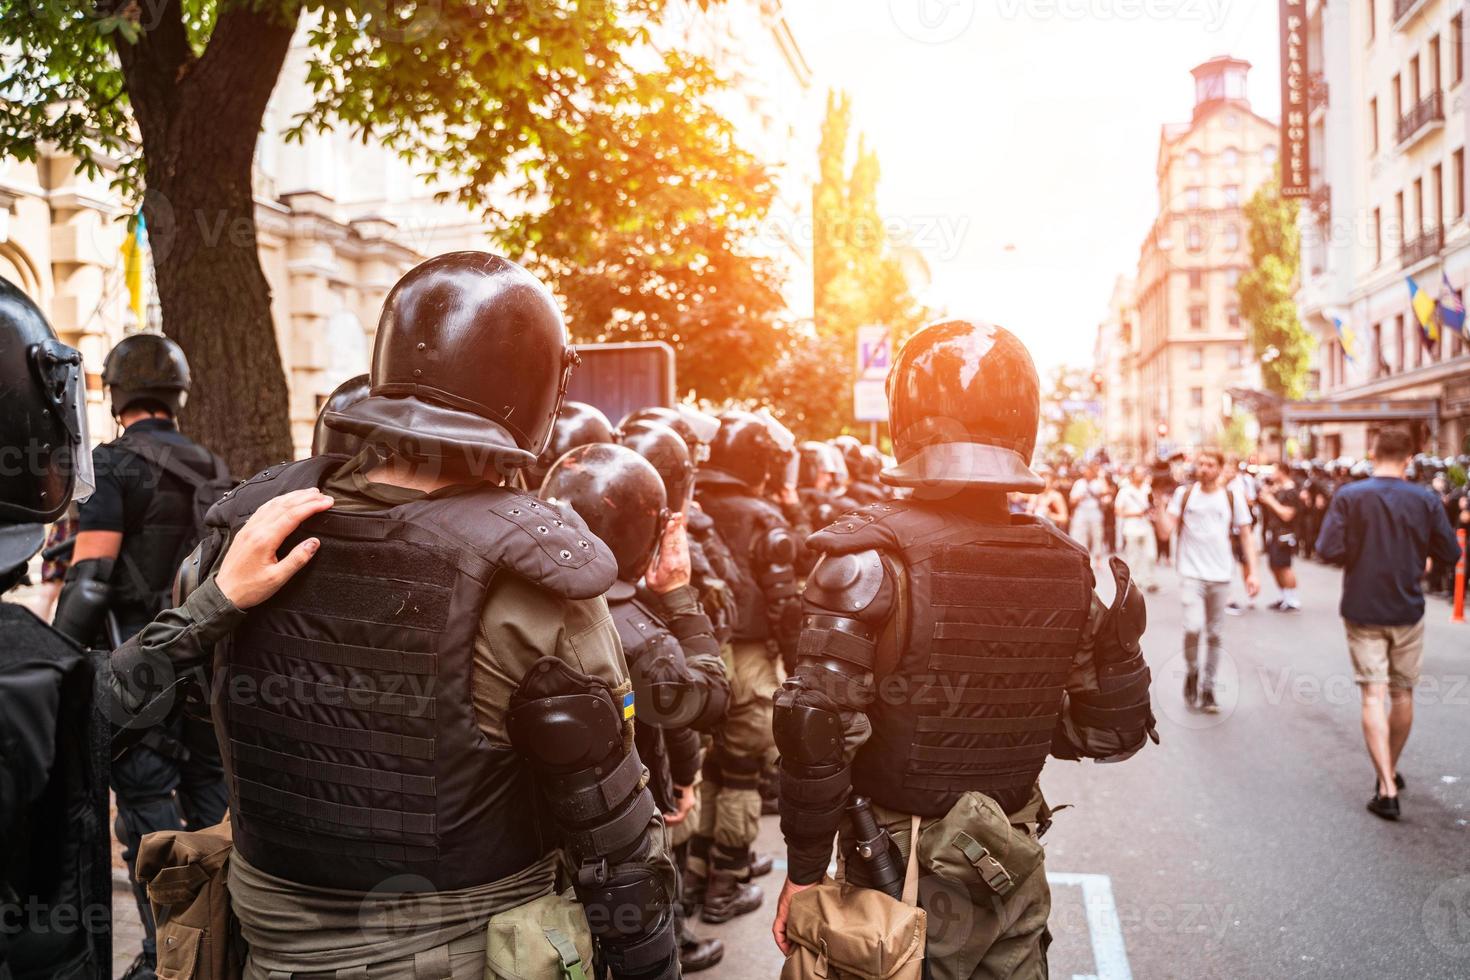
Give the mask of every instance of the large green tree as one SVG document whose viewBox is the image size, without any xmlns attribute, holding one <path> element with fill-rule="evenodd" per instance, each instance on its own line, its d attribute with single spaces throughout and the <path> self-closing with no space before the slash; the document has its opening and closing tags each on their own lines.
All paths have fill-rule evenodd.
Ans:
<svg viewBox="0 0 1470 980">
<path fill-rule="evenodd" d="M 679 160 L 678 137 L 628 123 L 672 97 L 669 73 L 696 67 L 692 61 L 661 65 L 647 34 L 668 0 L 96 0 L 74 3 L 33 3 L 0 1 L 0 43 L 8 53 L 0 70 L 0 154 L 34 158 L 41 143 L 60 146 L 93 172 L 115 159 L 122 188 L 139 197 L 151 232 L 164 331 L 182 344 L 194 368 L 197 388 L 182 422 L 244 473 L 290 454 L 287 390 L 270 313 L 269 290 L 257 256 L 251 165 L 264 111 L 297 29 L 305 23 L 313 104 L 295 123 L 299 130 L 338 126 L 417 160 L 472 206 L 507 190 L 527 204 L 508 238 L 555 259 L 553 241 L 600 232 L 603 219 L 626 217 L 638 195 L 578 214 L 573 176 L 600 150 L 609 162 L 660 152 Z"/>
<path fill-rule="evenodd" d="M 679 388 L 716 402 L 750 397 L 765 366 L 780 357 L 786 343 L 780 269 L 750 250 L 767 219 L 775 188 L 769 169 L 739 146 L 730 122 L 713 108 L 713 98 L 724 84 L 709 64 L 670 54 L 668 68 L 640 79 L 646 93 L 632 104 L 585 118 L 577 132 L 516 196 L 528 209 L 509 216 L 498 236 L 512 253 L 525 256 L 532 269 L 545 277 L 567 306 L 572 333 L 580 341 L 661 340 L 676 349 Z"/>
<path fill-rule="evenodd" d="M 765 384 L 785 409 L 812 436 L 826 437 L 852 423 L 850 392 L 854 374 L 856 333 L 860 325 L 881 324 L 889 327 L 897 344 L 922 323 L 927 312 L 912 296 L 904 270 L 893 249 L 876 195 L 882 170 L 876 153 L 860 134 L 853 138 L 850 99 L 845 93 L 829 92 L 819 147 L 819 176 L 813 191 L 813 240 L 814 334 L 792 337 L 792 352 L 776 366 Z"/>
<path fill-rule="evenodd" d="M 1301 324 L 1294 296 L 1300 267 L 1300 238 L 1297 202 L 1281 196 L 1279 177 L 1262 185 L 1246 204 L 1251 264 L 1237 282 L 1241 315 L 1247 320 L 1253 350 L 1260 364 L 1263 385 L 1267 391 L 1288 399 L 1299 399 L 1305 394 L 1311 357 L 1316 342 Z"/>
</svg>

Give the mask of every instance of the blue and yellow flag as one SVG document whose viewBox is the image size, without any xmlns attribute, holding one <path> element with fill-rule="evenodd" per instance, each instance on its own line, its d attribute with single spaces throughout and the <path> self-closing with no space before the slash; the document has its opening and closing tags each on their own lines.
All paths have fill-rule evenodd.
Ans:
<svg viewBox="0 0 1470 980">
<path fill-rule="evenodd" d="M 1460 292 L 1454 289 L 1446 274 L 1442 272 L 1442 289 L 1438 304 L 1438 320 L 1443 327 L 1462 333 L 1467 341 L 1470 341 L 1470 331 L 1466 325 L 1466 309 Z"/>
<path fill-rule="evenodd" d="M 1332 319 L 1338 335 L 1345 357 L 1350 364 L 1356 364 L 1358 353 L 1358 340 L 1355 330 L 1350 326 L 1345 324 L 1341 318 L 1334 316 Z"/>
<path fill-rule="evenodd" d="M 635 717 L 635 695 L 631 691 L 624 696 L 622 704 L 623 718 L 624 721 L 630 720 Z"/>
<path fill-rule="evenodd" d="M 125 282 L 129 295 L 129 307 L 133 310 L 138 328 L 146 327 L 146 312 L 147 304 L 145 266 L 147 254 L 145 218 L 140 210 L 129 218 L 127 233 L 121 247 L 123 257 Z"/>
<path fill-rule="evenodd" d="M 1437 344 L 1439 337 L 1439 324 L 1436 301 L 1427 292 L 1419 288 L 1411 276 L 1406 278 L 1411 297 L 1411 306 L 1418 322 L 1426 345 L 1431 346 Z"/>
</svg>

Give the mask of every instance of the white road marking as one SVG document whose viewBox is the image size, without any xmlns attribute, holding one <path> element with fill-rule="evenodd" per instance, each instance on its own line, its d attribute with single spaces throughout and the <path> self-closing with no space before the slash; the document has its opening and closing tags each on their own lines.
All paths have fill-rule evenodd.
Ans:
<svg viewBox="0 0 1470 980">
<path fill-rule="evenodd" d="M 1054 887 L 1081 887 L 1094 957 L 1096 973 L 1087 975 L 1074 975 L 1073 980 L 1133 980 L 1109 876 L 1101 874 L 1047 873 L 1048 883 Z"/>
</svg>

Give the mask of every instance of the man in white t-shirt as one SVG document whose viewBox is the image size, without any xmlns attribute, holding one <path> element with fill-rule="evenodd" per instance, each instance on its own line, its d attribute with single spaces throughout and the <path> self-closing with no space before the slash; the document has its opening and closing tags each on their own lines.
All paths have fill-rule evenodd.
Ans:
<svg viewBox="0 0 1470 980">
<path fill-rule="evenodd" d="M 1104 536 L 1104 507 L 1110 495 L 1107 483 L 1099 478 L 1097 468 L 1088 465 L 1072 487 L 1070 497 L 1072 511 L 1069 534 L 1088 551 L 1093 564 L 1097 566 L 1106 555 Z"/>
<path fill-rule="evenodd" d="M 1154 580 L 1156 537 L 1154 524 L 1151 518 L 1152 508 L 1149 473 L 1143 466 L 1133 466 L 1128 478 L 1118 490 L 1115 500 L 1115 510 L 1124 558 L 1135 581 L 1150 594 L 1159 589 Z"/>
<path fill-rule="evenodd" d="M 1187 670 L 1184 692 L 1186 703 L 1212 713 L 1218 711 L 1213 685 L 1221 647 L 1224 612 L 1235 562 L 1231 541 L 1238 540 L 1243 556 L 1247 595 L 1253 598 L 1260 590 L 1256 573 L 1256 546 L 1251 531 L 1251 517 L 1245 498 L 1221 485 L 1222 455 L 1212 449 L 1199 452 L 1195 465 L 1196 481 L 1178 488 L 1168 508 L 1170 531 L 1177 531 L 1174 562 L 1180 575 L 1184 626 L 1184 648 Z M 1199 643 L 1201 631 L 1206 635 L 1207 649 L 1203 665 L 1199 663 Z"/>
</svg>

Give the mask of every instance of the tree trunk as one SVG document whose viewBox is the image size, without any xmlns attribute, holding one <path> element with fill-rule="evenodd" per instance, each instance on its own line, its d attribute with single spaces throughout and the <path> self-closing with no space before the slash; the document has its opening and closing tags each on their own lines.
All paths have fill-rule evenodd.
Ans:
<svg viewBox="0 0 1470 980">
<path fill-rule="evenodd" d="M 196 57 L 184 32 L 180 0 L 165 0 L 156 25 L 136 42 L 116 41 L 126 86 L 142 139 L 146 187 L 143 208 L 149 231 L 165 334 L 179 343 L 189 361 L 194 384 L 180 422 L 186 432 L 225 458 L 235 475 L 247 476 L 292 456 L 288 390 L 272 321 L 269 289 L 258 257 L 252 186 L 254 151 L 266 105 L 281 70 L 299 12 L 296 8 L 255 10 L 249 5 L 230 5 L 220 12 L 205 51 Z"/>
</svg>

